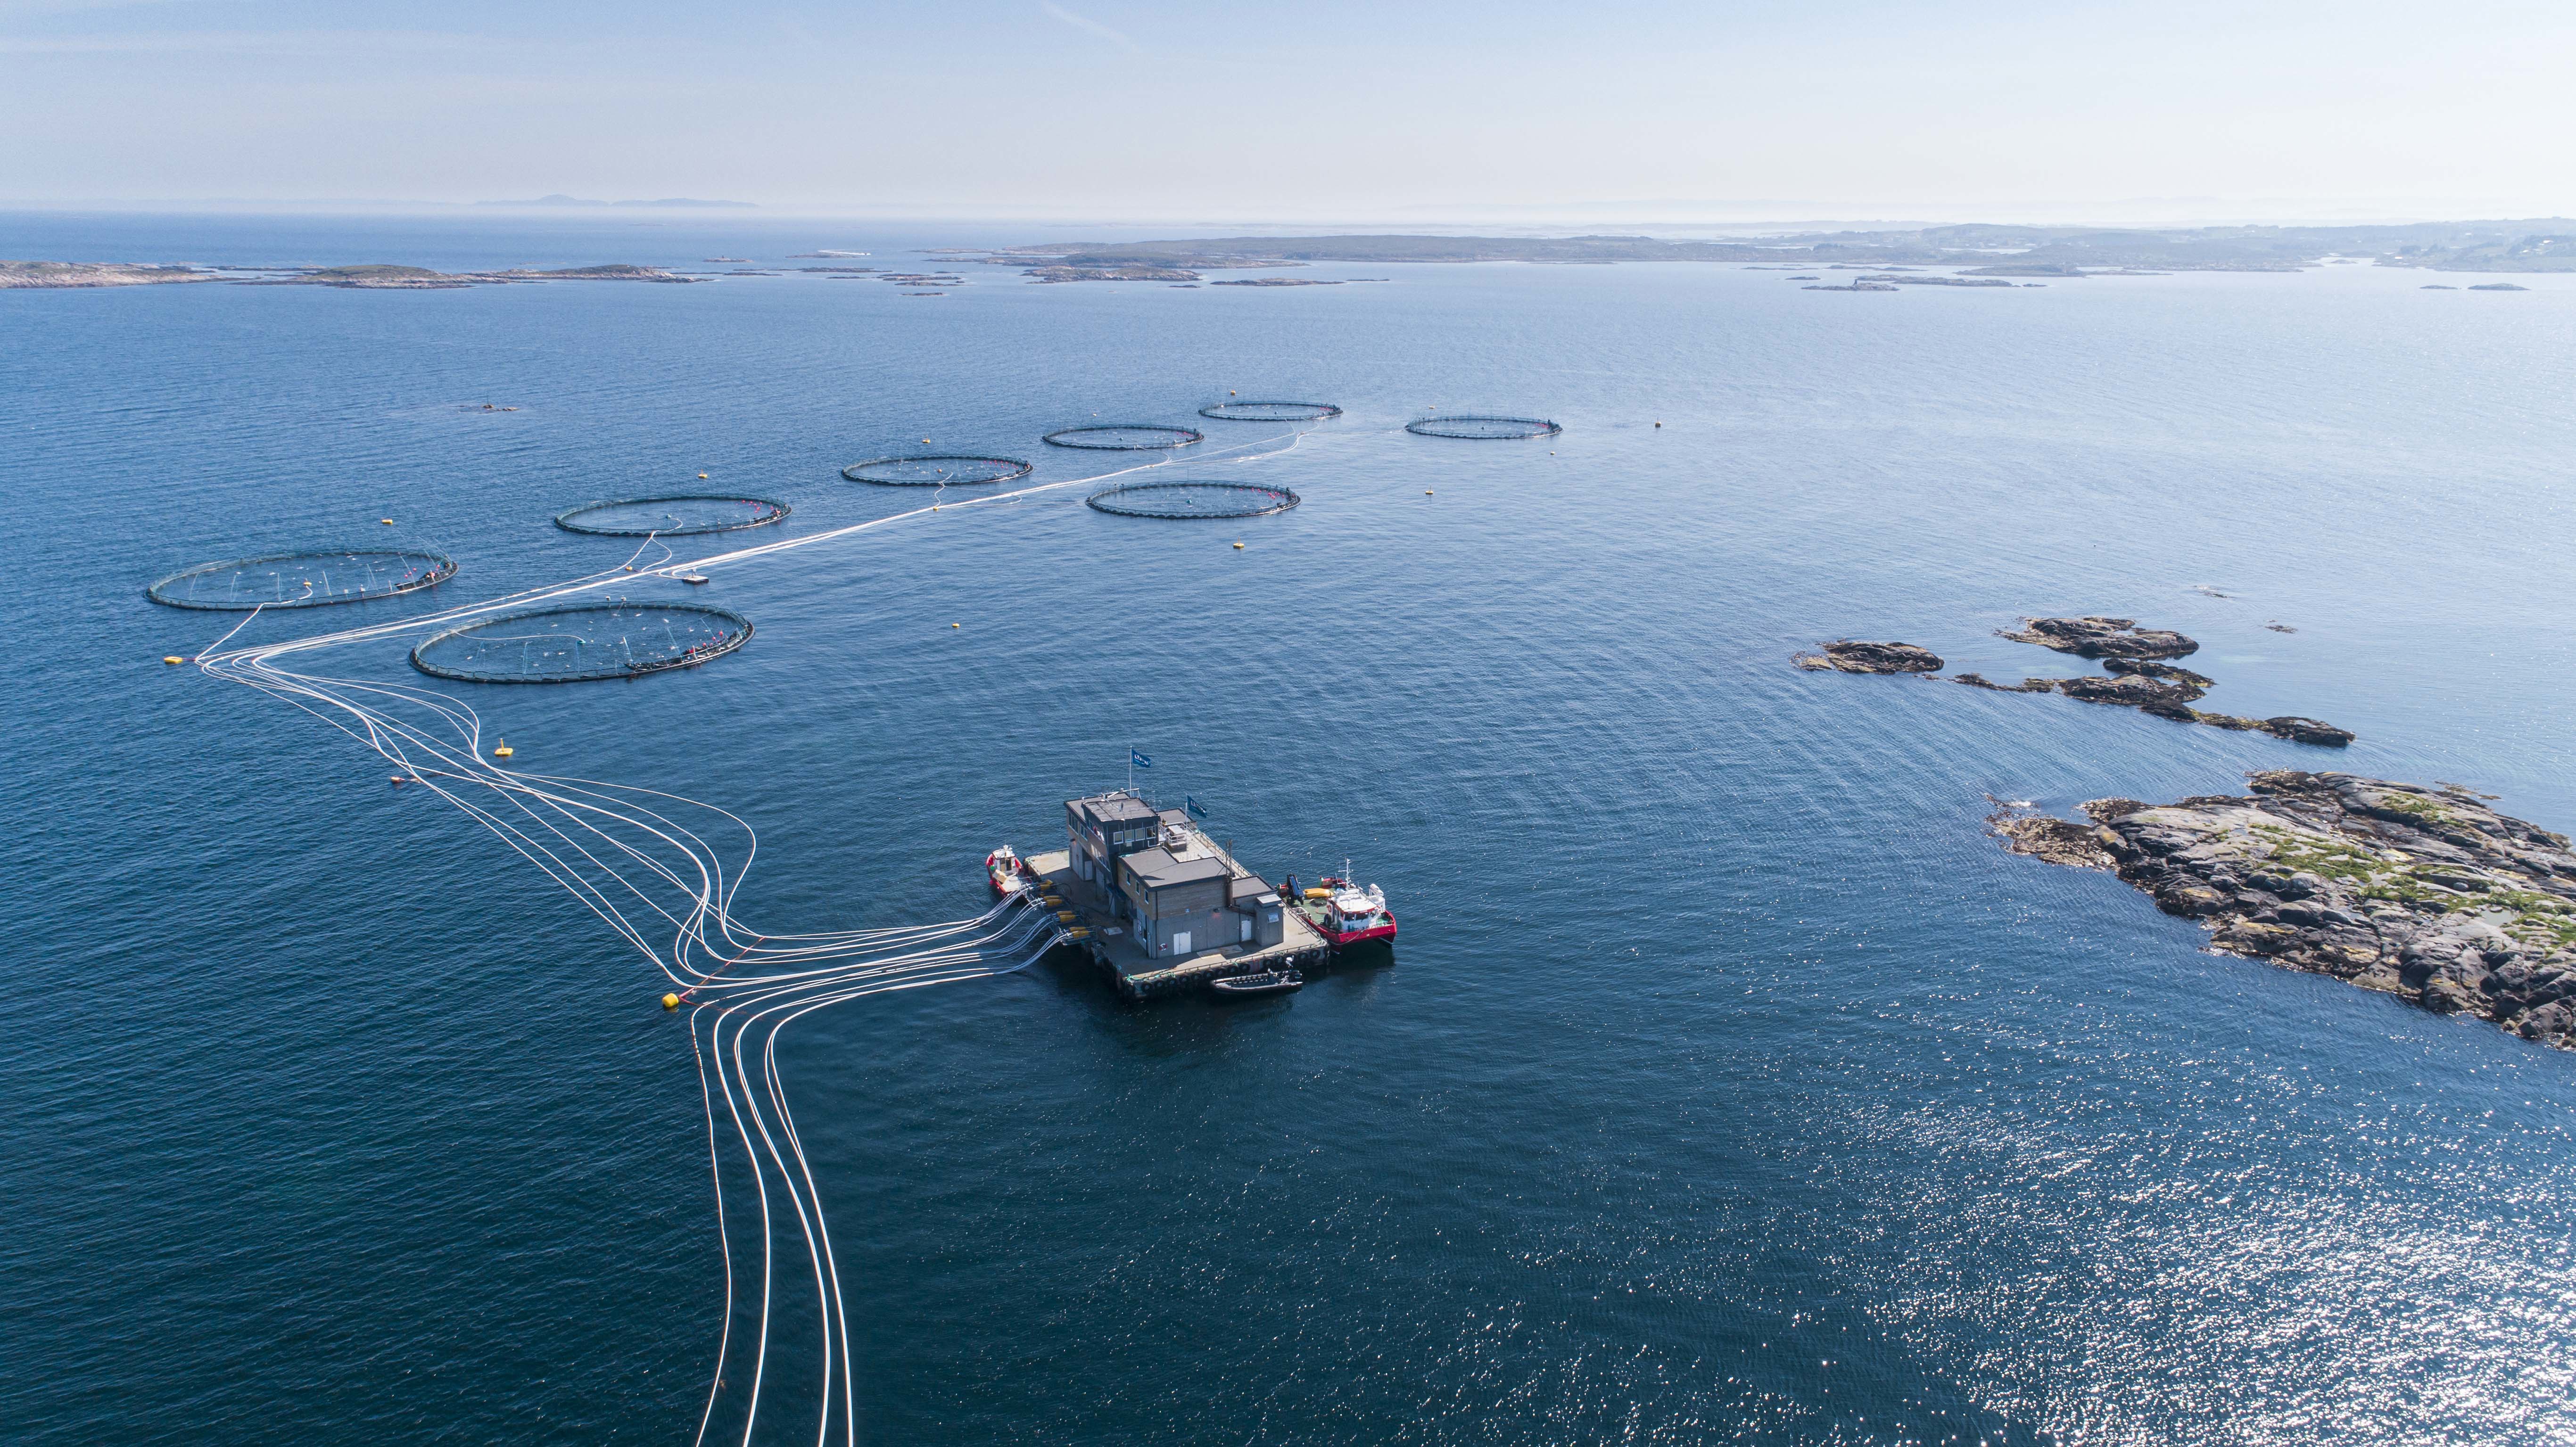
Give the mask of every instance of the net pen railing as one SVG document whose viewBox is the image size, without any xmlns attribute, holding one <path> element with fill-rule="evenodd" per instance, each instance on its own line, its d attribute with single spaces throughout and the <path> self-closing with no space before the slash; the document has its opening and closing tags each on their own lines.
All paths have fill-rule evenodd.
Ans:
<svg viewBox="0 0 2576 1447">
<path fill-rule="evenodd" d="M 914 455 L 875 458 L 842 468 L 842 474 L 847 480 L 889 486 L 927 486 L 982 485 L 1011 481 L 1029 474 L 1033 469 L 1028 461 L 1010 458 L 964 455 Z"/>
<path fill-rule="evenodd" d="M 1265 422 L 1318 421 L 1340 416 L 1343 409 L 1336 405 L 1313 402 L 1278 401 L 1228 401 L 1199 409 L 1200 416 L 1219 420 Z"/>
<path fill-rule="evenodd" d="M 1204 440 L 1204 434 L 1194 428 L 1153 424 L 1097 424 L 1058 430 L 1045 435 L 1043 440 L 1053 446 L 1091 450 L 1132 451 L 1160 450 L 1190 445 Z"/>
<path fill-rule="evenodd" d="M 197 565 L 156 580 L 145 589 L 150 600 L 172 607 L 221 611 L 277 610 L 354 603 L 415 592 L 436 586 L 456 574 L 457 564 L 446 554 L 413 549 L 365 549 L 283 553 Z"/>
<path fill-rule="evenodd" d="M 1563 428 L 1553 420 L 1495 415 L 1455 415 L 1419 419 L 1408 424 L 1406 430 L 1417 435 L 1475 440 L 1508 440 L 1552 437 L 1560 434 Z"/>
<path fill-rule="evenodd" d="M 741 648 L 753 634 L 753 623 L 738 612 L 710 605 L 613 601 L 534 609 L 480 620 L 432 635 L 412 649 L 409 661 L 421 672 L 453 681 L 514 684 L 561 683 L 636 677 L 672 669 L 694 667 Z"/>
<path fill-rule="evenodd" d="M 557 514 L 554 520 L 558 527 L 577 533 L 619 537 L 670 536 L 724 532 L 766 525 L 783 520 L 793 510 L 784 502 L 762 498 L 690 494 L 593 501 Z"/>
<path fill-rule="evenodd" d="M 1091 508 L 1104 513 L 1128 517 L 1187 520 L 1254 517 L 1283 512 L 1300 505 L 1301 497 L 1289 489 L 1240 483 L 1186 480 L 1128 484 L 1103 490 L 1085 499 Z"/>
</svg>

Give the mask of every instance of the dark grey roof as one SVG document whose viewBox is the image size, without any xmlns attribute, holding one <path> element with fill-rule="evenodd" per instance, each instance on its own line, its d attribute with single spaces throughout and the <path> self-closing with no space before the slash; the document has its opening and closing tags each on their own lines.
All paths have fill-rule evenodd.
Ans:
<svg viewBox="0 0 2576 1447">
<path fill-rule="evenodd" d="M 1229 872 L 1221 861 L 1210 858 L 1178 861 L 1166 850 L 1156 848 L 1139 851 L 1126 856 L 1124 862 L 1148 889 L 1152 889 L 1224 878 Z"/>
<path fill-rule="evenodd" d="M 1235 877 L 1230 886 L 1230 899 L 1256 898 L 1274 892 L 1271 886 L 1257 877 Z"/>
<path fill-rule="evenodd" d="M 1073 801 L 1073 805 L 1092 821 L 1104 824 L 1137 822 L 1154 818 L 1154 811 L 1141 801 L 1130 797 L 1109 797 L 1103 796 Z"/>
<path fill-rule="evenodd" d="M 1158 820 L 1163 823 L 1188 827 L 1189 818 L 1185 811 L 1177 809 L 1163 809 L 1157 816 Z"/>
</svg>

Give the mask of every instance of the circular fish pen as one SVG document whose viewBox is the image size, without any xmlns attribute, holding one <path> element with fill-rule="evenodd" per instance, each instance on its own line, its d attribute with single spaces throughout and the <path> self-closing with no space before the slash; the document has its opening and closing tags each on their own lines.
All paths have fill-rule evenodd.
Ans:
<svg viewBox="0 0 2576 1447">
<path fill-rule="evenodd" d="M 1095 510 L 1119 516 L 1183 520 L 1255 517 L 1281 512 L 1298 506 L 1303 499 L 1291 490 L 1247 484 L 1209 481 L 1177 481 L 1126 484 L 1091 495 L 1086 502 Z"/>
<path fill-rule="evenodd" d="M 1341 415 L 1343 409 L 1336 405 L 1311 402 L 1276 401 L 1246 401 L 1221 403 L 1199 409 L 1200 416 L 1221 420 L 1267 422 L 1306 421 L 1324 420 Z"/>
<path fill-rule="evenodd" d="M 696 604 L 619 601 L 543 608 L 476 621 L 432 635 L 411 650 L 410 664 L 423 673 L 463 682 L 516 684 L 563 683 L 631 677 L 701 664 L 738 648 L 754 633 L 750 620 L 728 609 Z"/>
<path fill-rule="evenodd" d="M 455 561 L 441 553 L 399 549 L 378 549 L 287 553 L 200 565 L 161 578 L 146 588 L 151 601 L 174 607 L 224 611 L 313 607 L 366 601 L 432 588 L 457 573 Z"/>
<path fill-rule="evenodd" d="M 675 495 L 589 502 L 556 515 L 556 526 L 577 533 L 611 536 L 669 536 L 721 532 L 777 523 L 792 512 L 788 504 L 770 499 L 713 495 Z"/>
<path fill-rule="evenodd" d="M 1138 451 L 1175 448 L 1203 441 L 1204 433 L 1187 427 L 1144 424 L 1102 424 L 1064 429 L 1046 434 L 1043 440 L 1054 446 L 1096 450 Z"/>
<path fill-rule="evenodd" d="M 1421 419 L 1408 424 L 1406 430 L 1417 435 L 1476 440 L 1509 440 L 1551 437 L 1562 433 L 1562 426 L 1550 420 L 1501 416 L 1461 415 Z"/>
<path fill-rule="evenodd" d="M 847 480 L 892 486 L 984 485 L 1012 480 L 1030 474 L 1033 465 L 1020 459 L 954 455 L 922 455 L 879 458 L 853 464 L 841 470 Z"/>
</svg>

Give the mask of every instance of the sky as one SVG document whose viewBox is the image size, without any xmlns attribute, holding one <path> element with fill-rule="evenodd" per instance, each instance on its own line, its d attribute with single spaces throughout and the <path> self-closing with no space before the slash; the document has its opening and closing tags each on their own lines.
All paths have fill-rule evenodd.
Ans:
<svg viewBox="0 0 2576 1447">
<path fill-rule="evenodd" d="M 2498 0 L 2110 4 L 1976 0 L 1539 4 L 1516 0 L 1294 0 L 1257 6 L 1141 0 L 901 0 L 843 5 L 571 0 L 364 6 L 327 0 L 0 0 L 0 205 L 170 201 L 458 202 L 546 195 L 733 198 L 776 210 L 915 216 L 1439 225 L 1852 218 L 2133 221 L 2455 218 L 2576 214 L 2576 4 Z"/>
</svg>

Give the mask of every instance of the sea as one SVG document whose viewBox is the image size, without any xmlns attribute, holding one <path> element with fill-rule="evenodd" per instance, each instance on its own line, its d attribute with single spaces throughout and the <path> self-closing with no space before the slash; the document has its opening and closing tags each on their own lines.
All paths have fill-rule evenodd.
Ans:
<svg viewBox="0 0 2576 1447">
<path fill-rule="evenodd" d="M 1076 962 L 839 1004 L 785 1033 L 779 1058 L 849 1295 L 858 1440 L 886 1443 L 2567 1443 L 2576 1440 L 2576 1057 L 2329 980 L 2221 955 L 2122 881 L 2005 854 L 1984 826 L 1997 805 L 2239 792 L 2250 770 L 2314 768 L 2475 787 L 2544 827 L 2576 828 L 2568 594 L 2576 542 L 2576 275 L 2520 276 L 2521 293 L 2425 289 L 2488 280 L 2358 264 L 1851 294 L 1736 265 L 1311 265 L 1300 288 L 1041 283 L 940 250 L 1167 232 L 707 216 L 0 216 L 0 256 L 252 266 L 384 262 L 457 270 L 630 262 L 740 277 L 399 292 L 216 284 L 0 293 L 11 736 L 0 778 L 15 938 L 1 1012 L 0 1435 L 16 1443 L 695 1442 L 727 1290 L 692 1039 L 653 964 L 497 839 L 309 711 L 182 666 L 239 618 L 152 605 L 145 585 L 191 564 L 313 547 L 433 547 L 460 567 L 433 595 L 257 618 L 237 643 L 407 617 L 618 565 L 632 545 L 553 526 L 576 503 L 721 487 L 789 502 L 784 538 L 915 509 L 920 493 L 844 481 L 844 464 L 918 450 L 1025 458 L 1044 494 L 919 516 L 733 568 L 688 595 L 753 619 L 752 642 L 700 669 L 553 689 L 451 684 L 531 770 L 659 788 L 739 813 L 760 839 L 735 915 L 781 934 L 957 920 L 986 908 L 985 853 L 1062 847 L 1062 800 L 1135 779 L 1273 878 L 1357 871 L 1402 922 L 1394 950 L 1267 1001 L 1126 1003 Z M 2052 698 L 1799 670 L 1791 656 L 1830 638 L 1905 640 L 2002 679 L 2085 666 L 1996 636 L 2022 617 L 2081 612 L 2185 631 L 2223 712 L 2321 717 L 2359 736 L 2340 752 Z M 1150 478 L 1285 486 L 1303 505 L 1256 519 L 1164 523 L 1087 509 L 1088 479 L 1144 463 Z M 811 1438 L 821 1391 L 810 1281 L 784 1271 L 758 1443 Z M 1095 422 L 1196 425 L 1208 441 L 1166 456 L 1067 451 L 1042 434 Z M 1552 418 L 1559 437 L 1461 442 L 1404 430 L 1434 411 Z M 306 655 L 309 672 L 417 684 L 399 637 Z M 1227 398 L 1320 400 L 1345 410 L 1309 428 L 1198 419 Z M 963 268 L 935 289 L 793 267 Z"/>
</svg>

